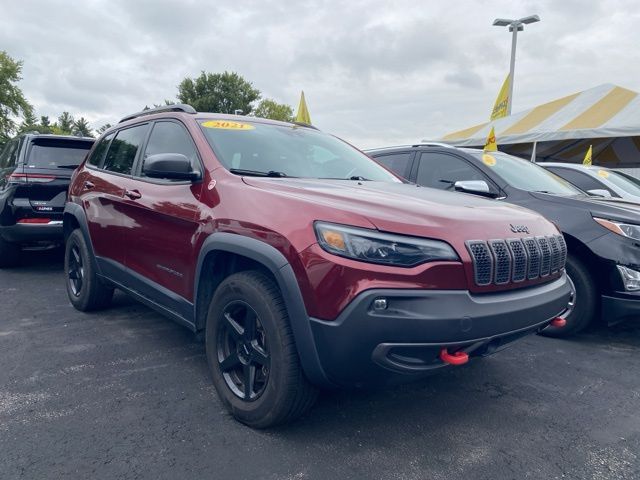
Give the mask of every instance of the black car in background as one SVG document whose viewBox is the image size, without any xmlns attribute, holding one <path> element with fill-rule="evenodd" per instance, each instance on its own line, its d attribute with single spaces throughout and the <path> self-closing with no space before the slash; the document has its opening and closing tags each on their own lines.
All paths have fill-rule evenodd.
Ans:
<svg viewBox="0 0 640 480">
<path fill-rule="evenodd" d="M 537 211 L 555 223 L 563 233 L 569 250 L 566 269 L 571 281 L 573 293 L 571 302 L 564 316 L 567 324 L 563 327 L 545 329 L 545 334 L 552 336 L 567 336 L 583 329 L 598 317 L 610 324 L 640 316 L 640 210 L 637 205 L 617 202 L 609 199 L 590 196 L 554 174 L 531 162 L 499 152 L 486 153 L 480 150 L 460 148 L 437 144 L 422 144 L 370 150 L 367 154 L 406 179 L 419 185 L 438 189 L 470 193 L 505 201 Z M 513 225 L 514 232 L 527 227 L 523 225 Z"/>
<path fill-rule="evenodd" d="M 63 242 L 62 220 L 66 196 L 72 173 L 81 162 L 94 143 L 93 138 L 35 134 L 23 134 L 8 142 L 0 154 L 0 268 L 17 265 L 22 247 Z"/>
</svg>

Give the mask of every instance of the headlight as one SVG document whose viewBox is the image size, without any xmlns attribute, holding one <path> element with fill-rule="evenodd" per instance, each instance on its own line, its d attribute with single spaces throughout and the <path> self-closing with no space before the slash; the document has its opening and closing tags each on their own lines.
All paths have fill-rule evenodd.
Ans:
<svg viewBox="0 0 640 480">
<path fill-rule="evenodd" d="M 640 240 L 640 225 L 629 224 L 593 217 L 595 221 L 601 225 L 614 233 L 630 238 L 637 240 Z"/>
<path fill-rule="evenodd" d="M 442 241 L 391 234 L 381 233 L 374 230 L 317 222 L 314 226 L 320 246 L 327 252 L 344 257 L 366 262 L 404 267 L 412 267 L 426 262 L 439 260 L 446 261 L 459 261 L 459 257 L 450 245 Z"/>
</svg>

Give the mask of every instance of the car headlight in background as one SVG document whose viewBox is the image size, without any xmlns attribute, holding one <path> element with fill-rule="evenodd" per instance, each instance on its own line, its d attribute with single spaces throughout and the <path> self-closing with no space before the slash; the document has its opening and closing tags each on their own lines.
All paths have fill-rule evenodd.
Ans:
<svg viewBox="0 0 640 480">
<path fill-rule="evenodd" d="M 344 257 L 366 262 L 403 267 L 411 267 L 430 261 L 460 261 L 459 257 L 451 246 L 444 242 L 436 240 L 383 233 L 372 230 L 320 222 L 316 222 L 314 226 L 319 245 L 327 252 Z"/>
<path fill-rule="evenodd" d="M 640 290 L 640 272 L 624 266 L 618 265 L 617 268 L 620 274 L 626 291 L 636 291 Z"/>
<path fill-rule="evenodd" d="M 640 225 L 628 224 L 600 218 L 594 217 L 592 218 L 602 226 L 606 228 L 614 233 L 630 238 L 637 240 L 640 240 Z"/>
</svg>

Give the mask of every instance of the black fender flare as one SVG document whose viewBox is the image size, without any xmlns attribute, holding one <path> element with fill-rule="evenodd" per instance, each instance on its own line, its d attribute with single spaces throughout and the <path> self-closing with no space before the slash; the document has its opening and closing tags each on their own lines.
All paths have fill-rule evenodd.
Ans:
<svg viewBox="0 0 640 480">
<path fill-rule="evenodd" d="M 71 202 L 67 202 L 65 205 L 63 215 L 63 229 L 65 237 L 64 238 L 65 242 L 70 231 L 67 231 L 67 221 L 65 220 L 68 216 L 72 216 L 77 222 L 83 235 L 86 244 L 89 250 L 91 262 L 97 273 L 100 275 L 102 274 L 98 263 L 95 256 L 92 243 L 85 212 L 81 205 Z"/>
<path fill-rule="evenodd" d="M 219 251 L 231 253 L 246 257 L 259 263 L 269 270 L 276 280 L 286 305 L 294 337 L 304 373 L 313 384 L 327 388 L 335 387 L 325 374 L 320 362 L 311 328 L 310 318 L 307 314 L 302 295 L 292 267 L 282 253 L 270 245 L 262 241 L 241 235 L 222 232 L 217 232 L 210 235 L 204 242 L 199 254 L 196 271 L 194 305 L 197 305 L 200 280 L 205 259 L 209 253 Z"/>
</svg>

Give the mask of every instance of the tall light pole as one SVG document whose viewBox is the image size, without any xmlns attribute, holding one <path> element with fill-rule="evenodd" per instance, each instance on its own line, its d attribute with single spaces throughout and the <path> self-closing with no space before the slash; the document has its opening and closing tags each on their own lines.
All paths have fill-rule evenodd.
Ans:
<svg viewBox="0 0 640 480">
<path fill-rule="evenodd" d="M 511 33 L 512 31 L 512 41 L 510 65 L 509 98 L 507 110 L 507 115 L 510 115 L 513 102 L 514 71 L 515 65 L 515 60 L 517 37 L 517 31 L 524 31 L 524 25 L 534 23 L 540 21 L 539 15 L 533 15 L 515 20 L 511 19 L 505 19 L 499 18 L 494 20 L 493 26 L 508 26 Z"/>
</svg>

